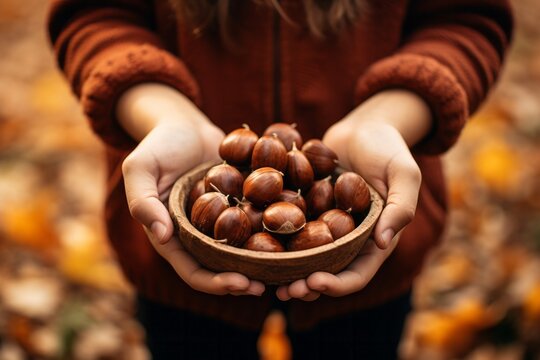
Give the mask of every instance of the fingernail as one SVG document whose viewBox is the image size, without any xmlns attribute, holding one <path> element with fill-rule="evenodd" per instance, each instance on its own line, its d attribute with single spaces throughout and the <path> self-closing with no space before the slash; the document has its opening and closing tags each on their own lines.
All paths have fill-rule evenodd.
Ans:
<svg viewBox="0 0 540 360">
<path fill-rule="evenodd" d="M 257 296 L 261 296 L 263 294 L 259 291 L 251 290 L 247 290 L 246 292 L 251 295 Z"/>
<path fill-rule="evenodd" d="M 165 239 L 164 238 L 167 230 L 165 226 L 161 223 L 157 221 L 153 222 L 150 229 L 152 233 L 160 243 L 163 243 Z"/>
<path fill-rule="evenodd" d="M 387 247 L 390 243 L 394 236 L 394 231 L 391 229 L 388 229 L 384 230 L 381 236 L 383 244 L 383 246 Z"/>
<path fill-rule="evenodd" d="M 230 291 L 246 291 L 247 293 L 248 289 L 246 287 L 246 286 L 231 285 L 226 288 Z"/>
</svg>

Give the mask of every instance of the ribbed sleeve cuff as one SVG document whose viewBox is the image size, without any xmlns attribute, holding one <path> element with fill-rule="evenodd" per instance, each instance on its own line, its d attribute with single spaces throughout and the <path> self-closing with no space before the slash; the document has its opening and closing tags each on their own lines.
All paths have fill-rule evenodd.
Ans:
<svg viewBox="0 0 540 360">
<path fill-rule="evenodd" d="M 433 124 L 431 132 L 419 143 L 413 148 L 414 152 L 434 155 L 443 153 L 447 150 L 456 142 L 468 116 L 468 105 L 465 91 L 448 68 L 434 59 L 429 57 L 413 54 L 398 54 L 379 61 L 372 65 L 357 81 L 355 92 L 357 103 L 362 102 L 371 96 L 381 91 L 396 88 L 406 89 L 415 92 L 427 102 L 431 109 L 433 116 Z"/>
<path fill-rule="evenodd" d="M 132 86 L 146 82 L 158 82 L 174 87 L 198 105 L 200 101 L 200 94 L 197 84 L 183 63 L 171 54 L 148 44 L 131 44 L 115 50 L 114 54 L 98 62 L 85 80 L 81 92 L 81 102 L 84 112 L 89 118 L 93 129 L 107 145 L 124 150 L 129 150 L 135 147 L 136 143 L 123 129 L 116 120 L 115 111 L 116 104 L 122 93 Z"/>
</svg>

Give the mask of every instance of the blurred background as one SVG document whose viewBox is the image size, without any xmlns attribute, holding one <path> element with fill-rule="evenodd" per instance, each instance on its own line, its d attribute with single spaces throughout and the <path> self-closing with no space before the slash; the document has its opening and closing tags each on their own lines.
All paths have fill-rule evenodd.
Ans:
<svg viewBox="0 0 540 360">
<path fill-rule="evenodd" d="M 102 201 L 104 194 L 104 165 L 101 158 L 103 149 L 88 127 L 75 100 L 55 64 L 45 33 L 46 0 L 0 0 L 0 7 L 0 159 L 0 359 L 149 359 L 144 343 L 144 332 L 133 318 L 132 291 L 122 276 L 107 245 L 102 220 Z M 540 2 L 533 0 L 513 0 L 517 26 L 514 41 L 501 81 L 484 106 L 469 123 L 458 144 L 445 158 L 451 204 L 450 223 L 442 247 L 433 253 L 422 276 L 418 279 L 414 299 L 416 310 L 410 317 L 401 346 L 401 358 L 409 359 L 540 359 L 540 25 Z M 283 317 L 274 313 L 268 320 L 260 342 L 261 357 L 267 359 L 288 359 L 290 352 L 283 331 Z"/>
</svg>

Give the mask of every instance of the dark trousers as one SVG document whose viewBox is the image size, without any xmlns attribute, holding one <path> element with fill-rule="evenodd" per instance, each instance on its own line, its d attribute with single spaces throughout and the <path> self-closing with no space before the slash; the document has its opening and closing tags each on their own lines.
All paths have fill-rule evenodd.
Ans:
<svg viewBox="0 0 540 360">
<path fill-rule="evenodd" d="M 138 297 L 138 319 L 146 330 L 147 344 L 154 360 L 185 359 L 258 359 L 256 344 L 259 335 L 258 331 L 248 331 L 217 320 L 179 309 L 169 307 Z M 371 309 L 348 314 L 342 317 L 322 322 L 314 328 L 303 332 L 287 331 L 293 348 L 293 359 L 369 359 L 395 359 L 405 320 L 411 309 L 410 292 L 396 299 Z M 281 309 L 286 311 L 286 307 L 280 306 Z"/>
</svg>

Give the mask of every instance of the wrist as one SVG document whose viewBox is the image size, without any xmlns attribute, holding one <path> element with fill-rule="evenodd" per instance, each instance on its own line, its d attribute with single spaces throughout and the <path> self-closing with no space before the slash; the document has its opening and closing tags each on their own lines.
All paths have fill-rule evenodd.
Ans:
<svg viewBox="0 0 540 360">
<path fill-rule="evenodd" d="M 413 146 L 419 142 L 430 132 L 432 125 L 432 117 L 430 108 L 424 100 L 418 95 L 408 90 L 396 89 L 382 91 L 376 94 L 357 107 L 356 109 L 347 116 L 348 120 L 355 129 L 361 128 L 367 125 L 382 124 L 391 126 L 399 132 L 409 147 Z"/>
<path fill-rule="evenodd" d="M 131 135 L 136 141 L 140 141 L 151 131 L 159 125 L 176 125 L 195 129 L 199 132 L 199 128 L 211 124 L 205 115 L 186 97 L 177 90 L 166 85 L 155 83 L 144 83 L 132 87 L 124 92 L 117 102 L 116 111 L 116 115 L 119 123 L 129 135 Z"/>
</svg>

